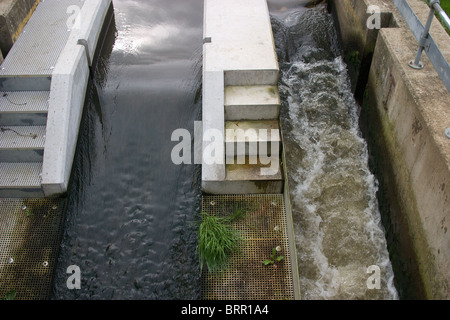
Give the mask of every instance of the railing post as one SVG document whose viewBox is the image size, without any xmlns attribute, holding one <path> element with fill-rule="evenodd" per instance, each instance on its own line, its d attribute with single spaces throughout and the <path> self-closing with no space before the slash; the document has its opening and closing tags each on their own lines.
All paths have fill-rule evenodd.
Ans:
<svg viewBox="0 0 450 320">
<path fill-rule="evenodd" d="M 436 11 L 434 7 L 435 4 L 440 4 L 440 0 L 431 0 L 430 3 L 430 10 L 428 18 L 425 27 L 425 29 L 419 41 L 419 47 L 415 60 L 409 62 L 409 66 L 415 69 L 422 69 L 424 68 L 424 64 L 420 61 L 421 56 L 424 50 L 428 51 L 429 45 L 430 45 L 429 38 L 429 33 L 434 17 Z"/>
</svg>

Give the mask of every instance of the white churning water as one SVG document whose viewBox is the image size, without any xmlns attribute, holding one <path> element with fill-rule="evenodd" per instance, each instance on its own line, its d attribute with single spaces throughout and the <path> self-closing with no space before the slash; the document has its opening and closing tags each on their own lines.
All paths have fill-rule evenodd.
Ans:
<svg viewBox="0 0 450 320">
<path fill-rule="evenodd" d="M 332 16 L 322 7 L 290 13 L 281 19 L 273 18 L 275 36 L 281 67 L 280 93 L 282 100 L 282 118 L 294 222 L 294 229 L 302 294 L 302 299 L 397 299 L 398 295 L 393 283 L 393 274 L 376 197 L 377 181 L 369 169 L 367 144 L 361 135 L 358 123 L 359 108 L 353 97 L 346 66 L 340 54 Z M 372 270 L 380 270 L 380 287 L 376 288 L 377 273 Z"/>
</svg>

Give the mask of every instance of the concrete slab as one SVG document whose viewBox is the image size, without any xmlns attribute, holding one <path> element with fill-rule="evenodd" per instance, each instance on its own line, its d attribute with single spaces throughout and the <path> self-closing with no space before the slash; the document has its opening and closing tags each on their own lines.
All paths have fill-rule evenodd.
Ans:
<svg viewBox="0 0 450 320">
<path fill-rule="evenodd" d="M 281 141 L 279 123 L 276 119 L 271 121 L 227 121 L 225 124 L 225 136 L 226 158 L 242 157 L 249 156 L 256 159 L 261 152 L 268 155 L 272 154 L 272 146 L 276 150 L 276 154 L 279 154 L 281 145 Z M 264 147 L 264 151 L 260 149 Z"/>
<path fill-rule="evenodd" d="M 280 108 L 280 99 L 277 85 L 261 85 L 259 86 L 227 86 L 225 89 L 225 120 L 273 120 L 279 118 Z"/>
<path fill-rule="evenodd" d="M 238 159 L 235 163 L 233 155 L 226 159 L 226 143 L 225 120 L 276 120 L 279 116 L 280 101 L 277 87 L 279 70 L 271 26 L 269 11 L 265 0 L 250 0 L 246 1 L 232 0 L 227 1 L 215 0 L 206 0 L 204 10 L 203 82 L 203 135 L 202 186 L 205 193 L 225 194 L 230 193 L 281 193 L 283 188 L 282 175 L 272 174 L 272 178 L 260 174 L 268 168 L 262 168 L 260 164 L 246 166 L 246 160 Z M 235 147 L 236 142 L 228 141 L 228 151 Z M 270 128 L 259 123 L 253 129 Z M 247 130 L 251 130 L 250 124 L 241 123 Z M 267 157 L 250 163 L 256 163 L 260 160 L 267 164 Z M 248 156 L 253 152 L 245 152 L 240 156 Z M 228 129 L 233 127 L 233 123 L 227 123 Z M 255 141 L 261 140 L 257 133 Z M 214 147 L 214 154 L 210 151 Z"/>
<path fill-rule="evenodd" d="M 409 67 L 408 62 L 416 57 L 418 42 L 398 11 L 394 9 L 392 3 L 380 0 L 363 0 L 360 5 L 377 4 L 392 11 L 396 22 L 394 28 L 383 28 L 377 32 L 376 44 L 363 103 L 364 120 L 368 126 L 367 131 L 372 150 L 377 156 L 376 171 L 380 173 L 380 193 L 386 202 L 383 207 L 389 206 L 391 238 L 395 240 L 390 249 L 399 258 L 392 262 L 406 272 L 399 274 L 399 281 L 409 280 L 406 288 L 402 288 L 407 298 L 414 297 L 437 299 L 448 299 L 450 295 L 450 275 L 448 267 L 450 256 L 449 216 L 450 182 L 450 140 L 443 134 L 450 122 L 450 96 L 426 54 L 422 54 L 422 61 L 425 65 L 424 69 L 416 70 Z M 359 29 L 363 35 L 367 33 L 365 21 L 356 21 L 349 18 L 361 11 L 354 7 L 355 2 L 351 0 L 334 1 L 344 37 L 353 38 L 351 31 Z M 447 33 L 437 19 L 432 23 L 431 34 L 445 57 L 449 61 L 450 46 Z M 407 0 L 423 24 L 430 13 L 428 7 L 422 0 Z M 361 36 L 361 40 L 353 40 L 366 46 L 370 39 Z"/>
<path fill-rule="evenodd" d="M 224 88 L 224 76 L 222 71 L 203 72 L 203 117 L 202 121 L 203 125 L 202 140 L 202 181 L 219 181 L 225 179 L 225 161 L 224 128 L 225 124 L 224 115 L 224 96 L 223 92 Z"/>
<path fill-rule="evenodd" d="M 79 127 L 83 110 L 89 75 L 89 67 L 97 44 L 98 36 L 103 25 L 106 13 L 112 1 L 96 0 L 86 0 L 79 13 L 83 27 L 74 27 L 65 46 L 60 55 L 52 74 L 47 125 L 47 135 L 43 162 L 42 177 L 42 186 L 45 196 L 54 196 L 66 192 L 68 187 L 78 137 Z M 93 12 L 90 10 L 98 10 Z"/>
<path fill-rule="evenodd" d="M 88 58 L 89 65 L 91 66 L 99 38 L 106 15 L 111 4 L 111 0 L 86 0 L 80 11 L 79 20 L 75 25 L 78 29 L 78 44 L 82 45 L 85 47 Z"/>
<path fill-rule="evenodd" d="M 279 67 L 274 44 L 268 8 L 265 0 L 248 0 L 244 1 L 236 0 L 205 0 L 204 36 L 207 53 L 203 67 L 208 71 L 225 71 L 225 85 L 236 85 L 277 84 Z"/>
</svg>

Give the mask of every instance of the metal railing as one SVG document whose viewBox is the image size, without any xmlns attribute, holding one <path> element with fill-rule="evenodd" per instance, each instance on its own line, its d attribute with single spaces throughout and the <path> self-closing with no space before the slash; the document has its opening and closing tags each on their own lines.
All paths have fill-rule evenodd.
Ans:
<svg viewBox="0 0 450 320">
<path fill-rule="evenodd" d="M 438 1 L 432 1 L 430 4 L 432 8 L 434 8 L 441 18 L 443 23 L 450 29 L 450 19 L 440 5 L 440 2 Z"/>
<path fill-rule="evenodd" d="M 448 63 L 430 34 L 430 28 L 436 12 L 438 13 L 444 23 L 450 28 L 450 19 L 440 5 L 440 0 L 430 0 L 430 12 L 425 27 L 423 25 L 406 0 L 393 0 L 394 3 L 406 22 L 419 43 L 419 48 L 415 60 L 409 61 L 409 66 L 415 69 L 422 69 L 425 65 L 420 61 L 423 51 L 425 51 L 432 64 L 446 87 L 448 92 L 450 93 L 450 68 Z"/>
</svg>

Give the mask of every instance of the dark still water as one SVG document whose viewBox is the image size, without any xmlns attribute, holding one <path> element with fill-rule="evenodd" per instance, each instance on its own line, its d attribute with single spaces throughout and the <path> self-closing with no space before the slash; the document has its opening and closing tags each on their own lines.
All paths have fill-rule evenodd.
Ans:
<svg viewBox="0 0 450 320">
<path fill-rule="evenodd" d="M 200 275 L 196 250 L 197 241 L 196 226 L 201 205 L 199 166 L 176 166 L 171 161 L 171 150 L 176 143 L 170 141 L 174 129 L 183 128 L 193 132 L 194 122 L 201 117 L 201 99 L 197 96 L 201 85 L 201 58 L 203 15 L 203 0 L 114 0 L 114 16 L 97 63 L 93 81 L 88 92 L 84 119 L 81 124 L 78 150 L 75 161 L 61 248 L 52 295 L 52 299 L 200 299 Z M 70 265 L 79 266 L 81 273 L 81 290 L 68 290 L 66 283 L 70 275 L 65 272 Z"/>
</svg>

